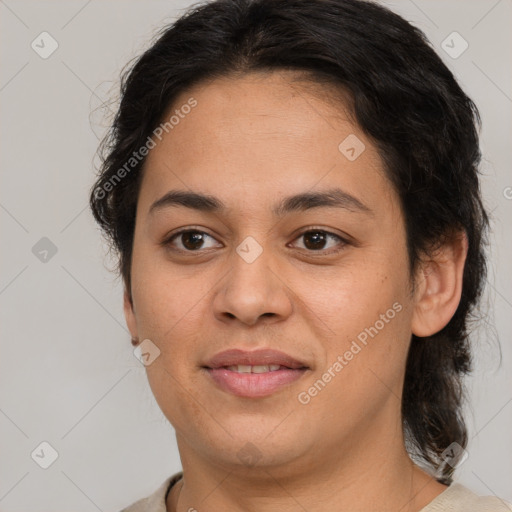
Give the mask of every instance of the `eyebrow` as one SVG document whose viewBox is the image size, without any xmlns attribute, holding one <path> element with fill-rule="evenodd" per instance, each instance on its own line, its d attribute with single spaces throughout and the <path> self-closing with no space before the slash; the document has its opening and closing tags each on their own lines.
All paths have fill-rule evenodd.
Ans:
<svg viewBox="0 0 512 512">
<path fill-rule="evenodd" d="M 368 214 L 373 216 L 373 211 L 358 199 L 350 194 L 338 188 L 335 188 L 320 192 L 308 192 L 286 197 L 277 205 L 271 210 L 275 216 L 280 217 L 293 212 L 300 212 L 321 207 L 333 207 L 345 209 L 352 212 Z M 219 199 L 214 196 L 182 190 L 171 190 L 151 205 L 148 213 L 153 214 L 160 210 L 170 207 L 184 207 L 200 211 L 220 213 L 225 212 L 227 208 L 225 204 Z"/>
</svg>

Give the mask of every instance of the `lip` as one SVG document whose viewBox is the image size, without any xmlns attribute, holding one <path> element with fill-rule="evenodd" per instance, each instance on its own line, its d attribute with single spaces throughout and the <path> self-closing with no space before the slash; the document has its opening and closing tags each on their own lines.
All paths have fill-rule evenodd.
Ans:
<svg viewBox="0 0 512 512">
<path fill-rule="evenodd" d="M 213 356 L 204 366 L 210 369 L 216 369 L 229 366 L 242 365 L 268 365 L 272 364 L 277 365 L 284 366 L 290 369 L 308 368 L 306 364 L 283 352 L 271 349 L 260 349 L 252 351 L 247 351 L 239 349 L 231 349 L 219 353 Z"/>
<path fill-rule="evenodd" d="M 260 398 L 271 395 L 301 378 L 309 368 L 303 363 L 289 355 L 279 351 L 268 349 L 262 349 L 249 352 L 238 349 L 233 349 L 216 354 L 203 367 L 209 376 L 220 389 L 236 396 L 248 398 Z M 260 373 L 239 373 L 226 367 L 239 365 L 259 366 L 264 365 L 280 365 L 281 369 Z"/>
</svg>

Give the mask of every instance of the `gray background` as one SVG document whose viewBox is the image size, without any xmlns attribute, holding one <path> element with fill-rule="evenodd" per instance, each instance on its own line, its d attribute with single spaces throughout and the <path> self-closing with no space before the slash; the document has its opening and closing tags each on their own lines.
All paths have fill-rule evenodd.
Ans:
<svg viewBox="0 0 512 512">
<path fill-rule="evenodd" d="M 156 30 L 179 15 L 191 1 L 44 1 L 0 0 L 1 30 L 1 165 L 0 220 L 2 233 L 0 291 L 1 320 L 0 397 L 0 511 L 114 511 L 152 492 L 165 478 L 181 468 L 172 428 L 154 401 L 142 365 L 134 358 L 122 310 L 122 287 L 107 268 L 113 264 L 105 255 L 105 246 L 87 208 L 87 193 L 93 181 L 96 145 L 105 128 L 100 107 L 123 65 L 147 47 Z M 423 30 L 483 113 L 483 188 L 486 204 L 493 215 L 492 258 L 485 302 L 488 319 L 475 335 L 476 372 L 466 383 L 471 392 L 467 418 L 470 430 L 469 457 L 458 469 L 456 479 L 480 494 L 496 494 L 512 502 L 512 350 L 511 337 L 512 293 L 510 267 L 512 240 L 506 219 L 512 219 L 511 84 L 511 1 L 400 0 L 385 3 Z M 451 58 L 440 45 L 454 31 L 458 31 L 470 46 L 459 58 Z M 47 469 L 42 469 L 30 455 L 45 440 L 58 452 L 58 459 Z M 60 46 L 45 60 L 30 46 L 43 30 L 49 32 Z M 48 244 L 47 236 L 58 252 L 42 252 Z M 498 338 L 504 359 L 500 367 Z"/>
</svg>

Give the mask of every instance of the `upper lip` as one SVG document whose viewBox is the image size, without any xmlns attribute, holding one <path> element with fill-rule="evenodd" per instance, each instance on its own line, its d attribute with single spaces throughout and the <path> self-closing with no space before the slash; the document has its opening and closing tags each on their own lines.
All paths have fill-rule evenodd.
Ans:
<svg viewBox="0 0 512 512">
<path fill-rule="evenodd" d="M 228 366 L 245 365 L 255 366 L 262 365 L 278 365 L 287 367 L 292 369 L 305 368 L 308 366 L 285 353 L 271 349 L 262 349 L 251 351 L 247 351 L 239 349 L 231 349 L 216 354 L 212 358 L 207 361 L 205 366 L 209 368 L 219 368 Z"/>
</svg>

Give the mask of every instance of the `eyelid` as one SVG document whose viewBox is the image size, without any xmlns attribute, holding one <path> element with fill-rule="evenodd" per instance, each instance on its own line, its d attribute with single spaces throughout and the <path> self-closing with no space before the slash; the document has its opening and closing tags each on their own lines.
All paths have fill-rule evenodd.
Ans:
<svg viewBox="0 0 512 512">
<path fill-rule="evenodd" d="M 215 240 L 218 241 L 215 237 L 206 231 L 202 228 L 198 226 L 186 226 L 188 227 L 180 228 L 179 230 L 166 235 L 161 243 L 161 246 L 168 247 L 172 241 L 180 235 L 184 233 L 191 232 L 195 232 L 206 235 Z M 201 250 L 194 251 L 179 249 L 174 250 L 190 253 L 199 253 Z"/>
<path fill-rule="evenodd" d="M 345 249 L 345 246 L 351 244 L 350 237 L 341 235 L 333 232 L 326 228 L 318 226 L 310 226 L 312 227 L 302 228 L 296 235 L 293 240 L 294 241 L 300 238 L 306 234 L 312 232 L 321 232 L 328 236 L 336 237 L 341 243 L 342 247 L 337 249 L 327 249 L 311 250 L 299 248 L 303 251 L 306 251 L 308 255 L 313 255 L 326 256 L 338 253 Z"/>
</svg>

